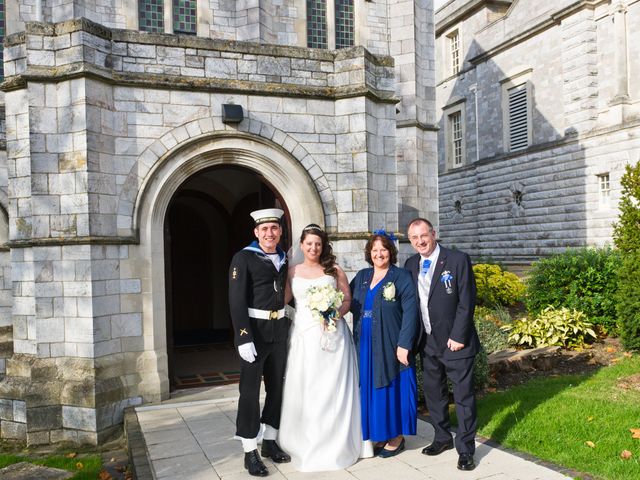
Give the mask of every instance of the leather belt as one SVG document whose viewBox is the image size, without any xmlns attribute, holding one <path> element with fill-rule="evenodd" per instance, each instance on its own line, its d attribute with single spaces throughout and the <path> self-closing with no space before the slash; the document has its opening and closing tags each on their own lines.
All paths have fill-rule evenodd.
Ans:
<svg viewBox="0 0 640 480">
<path fill-rule="evenodd" d="M 270 320 L 275 320 L 280 319 L 285 317 L 285 309 L 275 310 L 265 310 L 250 308 L 248 308 L 248 313 L 250 317 L 259 319 Z"/>
</svg>

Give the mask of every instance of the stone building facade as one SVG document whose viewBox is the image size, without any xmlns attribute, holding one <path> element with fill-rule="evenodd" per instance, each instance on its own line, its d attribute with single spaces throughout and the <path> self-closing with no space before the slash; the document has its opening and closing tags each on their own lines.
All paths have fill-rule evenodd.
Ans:
<svg viewBox="0 0 640 480">
<path fill-rule="evenodd" d="M 634 27 L 640 23 L 640 1 L 601 1 L 597 0 L 541 2 L 531 0 L 449 1 L 436 12 L 437 106 L 440 129 L 438 134 L 440 235 L 477 258 L 490 257 L 508 263 L 523 263 L 573 247 L 610 244 L 620 193 L 620 179 L 626 163 L 635 164 L 640 157 L 640 85 L 632 80 L 640 74 L 640 34 Z"/>
<path fill-rule="evenodd" d="M 363 266 L 363 240 L 374 227 L 395 230 L 416 214 L 437 217 L 437 182 L 433 6 L 431 0 L 139 0 L 5 0 L 4 79 L 2 87 L 6 139 L 0 159 L 0 376 L 0 435 L 36 444 L 63 441 L 96 444 L 121 423 L 124 407 L 169 397 L 173 339 L 203 325 L 228 330 L 226 273 L 231 254 L 251 240 L 250 210 L 277 205 L 286 210 L 286 241 L 293 246 L 303 226 L 310 222 L 322 223 L 330 234 L 341 264 L 350 274 Z"/>
</svg>

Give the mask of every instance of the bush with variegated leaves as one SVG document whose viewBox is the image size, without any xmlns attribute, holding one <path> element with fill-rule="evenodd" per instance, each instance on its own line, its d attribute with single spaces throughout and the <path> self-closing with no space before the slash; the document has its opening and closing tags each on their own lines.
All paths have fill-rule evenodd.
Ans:
<svg viewBox="0 0 640 480">
<path fill-rule="evenodd" d="M 532 347 L 561 346 L 567 348 L 579 348 L 584 346 L 587 341 L 597 338 L 591 324 L 585 314 L 575 309 L 571 310 L 565 307 L 558 309 L 552 306 L 548 306 L 533 319 L 521 318 L 508 325 L 503 326 L 502 329 L 509 332 L 508 340 L 513 345 L 527 348 Z"/>
</svg>

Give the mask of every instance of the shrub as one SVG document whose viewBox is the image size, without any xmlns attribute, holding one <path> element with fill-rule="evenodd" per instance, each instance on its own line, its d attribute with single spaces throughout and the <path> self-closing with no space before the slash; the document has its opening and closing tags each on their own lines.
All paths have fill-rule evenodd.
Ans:
<svg viewBox="0 0 640 480">
<path fill-rule="evenodd" d="M 488 383 L 489 379 L 490 371 L 488 363 L 487 352 L 482 347 L 475 357 L 474 362 L 474 368 L 473 372 L 474 380 L 474 388 L 478 391 L 483 389 Z"/>
<path fill-rule="evenodd" d="M 563 253 L 534 263 L 526 281 L 527 292 L 525 302 L 529 314 L 536 315 L 549 305 L 560 308 L 578 309 L 586 314 L 590 321 L 609 332 L 615 331 L 616 323 L 615 293 L 617 289 L 617 278 L 621 264 L 621 256 L 619 251 L 609 248 L 585 248 L 581 249 L 569 250 Z"/>
<path fill-rule="evenodd" d="M 502 327 L 505 331 L 509 331 L 509 341 L 517 346 L 532 347 L 559 346 L 570 348 L 576 348 L 584 346 L 587 336 L 597 338 L 592 328 L 592 324 L 588 322 L 585 314 L 577 310 L 570 310 L 566 308 L 557 309 L 552 306 L 548 306 L 533 320 L 523 318 L 515 321 L 511 324 Z"/>
<path fill-rule="evenodd" d="M 477 291 L 477 301 L 479 305 L 492 307 L 498 305 L 512 305 L 523 298 L 525 290 L 524 284 L 521 281 L 515 274 L 503 270 L 499 265 L 493 264 L 475 264 L 473 268 L 476 281 Z"/>
<path fill-rule="evenodd" d="M 618 325 L 625 348 L 640 351 L 640 283 L 639 279 L 640 269 L 640 162 L 633 166 L 627 165 L 626 171 L 621 180 L 622 190 L 621 199 L 619 204 L 620 214 L 618 222 L 614 226 L 614 243 L 623 253 L 624 258 L 619 274 L 618 288 L 616 293 Z"/>
<path fill-rule="evenodd" d="M 500 327 L 510 323 L 511 319 L 507 310 L 503 307 L 498 307 L 494 309 L 490 309 L 485 307 L 476 307 L 475 317 L 476 327 L 481 344 L 488 354 L 508 348 L 509 345 L 507 332 Z"/>
<path fill-rule="evenodd" d="M 619 329 L 624 347 L 628 350 L 640 351 L 640 289 L 639 285 L 640 279 L 640 252 L 633 252 L 625 255 L 622 266 L 619 273 L 619 287 L 616 294 L 617 310 L 619 321 Z"/>
<path fill-rule="evenodd" d="M 621 179 L 622 190 L 619 205 L 620 214 L 618 221 L 614 226 L 614 242 L 617 248 L 626 253 L 640 250 L 640 163 L 637 163 L 633 166 L 627 164 L 625 173 Z"/>
</svg>

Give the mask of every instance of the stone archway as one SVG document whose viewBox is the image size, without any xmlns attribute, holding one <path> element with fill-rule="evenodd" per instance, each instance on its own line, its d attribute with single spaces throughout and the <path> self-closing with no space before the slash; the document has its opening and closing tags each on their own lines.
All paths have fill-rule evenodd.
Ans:
<svg viewBox="0 0 640 480">
<path fill-rule="evenodd" d="M 325 219 L 322 201 L 311 177 L 299 161 L 276 145 L 262 139 L 239 135 L 214 137 L 198 141 L 179 149 L 154 168 L 145 180 L 144 189 L 139 195 L 138 212 L 140 245 L 130 247 L 129 258 L 142 259 L 143 321 L 145 349 L 140 360 L 142 381 L 139 386 L 139 391 L 146 401 L 158 401 L 169 396 L 169 367 L 167 357 L 166 300 L 164 249 L 163 235 L 167 209 L 172 198 L 181 185 L 195 174 L 216 166 L 236 166 L 256 173 L 270 185 L 286 205 L 294 238 L 306 224 L 313 222 L 325 225 Z"/>
</svg>

